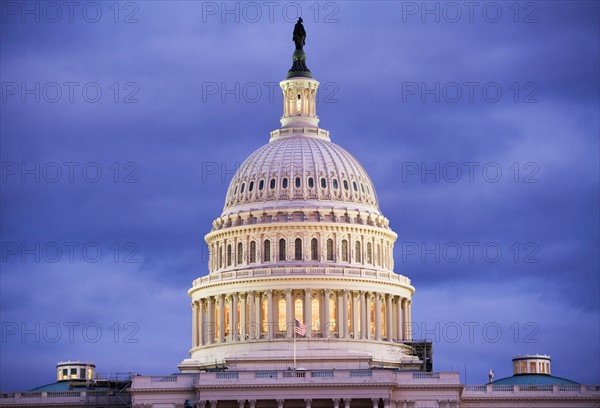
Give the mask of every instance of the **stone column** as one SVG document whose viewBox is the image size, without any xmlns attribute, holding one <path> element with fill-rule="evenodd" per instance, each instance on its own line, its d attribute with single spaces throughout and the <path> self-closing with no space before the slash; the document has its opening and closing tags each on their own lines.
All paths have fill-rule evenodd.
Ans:
<svg viewBox="0 0 600 408">
<path fill-rule="evenodd" d="M 207 314 L 207 343 L 210 344 L 214 343 L 215 337 L 215 314 L 214 310 L 215 300 L 213 296 L 208 297 Z"/>
<path fill-rule="evenodd" d="M 256 322 L 255 303 L 255 299 L 254 290 L 247 293 L 249 305 L 249 321 L 248 328 L 246 329 L 248 333 L 248 337 L 250 340 L 254 340 L 256 335 Z"/>
<path fill-rule="evenodd" d="M 367 321 L 367 301 L 366 299 L 367 295 L 366 291 L 360 291 L 360 322 L 361 320 L 360 329 L 360 339 L 367 339 L 368 337 L 367 333 L 368 328 Z"/>
<path fill-rule="evenodd" d="M 350 408 L 351 403 L 351 399 L 350 398 L 346 398 L 342 401 L 344 401 L 344 408 Z"/>
<path fill-rule="evenodd" d="M 197 303 L 194 301 L 191 306 L 192 306 L 192 348 L 194 348 L 198 346 L 198 330 L 197 326 L 198 320 L 198 310 Z"/>
<path fill-rule="evenodd" d="M 238 407 L 240 408 L 244 408 L 245 406 L 245 402 L 247 401 L 243 400 L 238 400 L 237 403 L 238 401 Z"/>
<path fill-rule="evenodd" d="M 335 398 L 333 399 L 332 400 L 333 404 L 333 408 L 339 408 L 340 399 L 339 398 Z"/>
<path fill-rule="evenodd" d="M 205 331 L 204 310 L 204 303 L 203 299 L 200 299 L 198 303 L 198 345 L 200 346 L 204 345 Z"/>
<path fill-rule="evenodd" d="M 306 333 L 306 338 L 310 338 L 311 336 L 312 324 L 312 316 L 311 293 L 311 289 L 305 289 L 304 307 L 305 315 L 305 319 L 304 323 L 305 323 L 307 328 Z"/>
<path fill-rule="evenodd" d="M 225 303 L 229 305 L 228 314 L 227 318 L 228 322 L 226 329 L 226 341 L 228 342 L 232 342 L 233 340 L 233 332 L 234 332 L 233 328 L 234 314 L 233 295 L 230 294 L 226 296 L 226 300 Z"/>
<path fill-rule="evenodd" d="M 268 339 L 273 339 L 274 335 L 273 334 L 273 327 L 274 323 L 273 312 L 273 290 L 269 289 L 267 291 L 267 329 Z"/>
<path fill-rule="evenodd" d="M 217 401 L 215 400 L 211 400 L 210 403 L 210 408 L 216 408 L 217 406 Z"/>
<path fill-rule="evenodd" d="M 305 408 L 311 408 L 312 403 L 312 399 L 307 399 L 303 400 L 305 401 Z"/>
<path fill-rule="evenodd" d="M 247 326 L 248 328 L 247 319 L 247 300 L 246 293 L 240 293 L 240 319 L 239 340 L 244 342 L 247 338 Z"/>
<path fill-rule="evenodd" d="M 277 408 L 283 408 L 284 404 L 284 400 L 282 399 L 278 399 L 276 400 L 277 404 Z"/>
<path fill-rule="evenodd" d="M 294 313 L 292 294 L 292 290 L 288 288 L 285 292 L 286 302 L 286 336 L 289 338 L 293 336 L 294 320 Z"/>
<path fill-rule="evenodd" d="M 367 292 L 365 296 L 366 304 L 365 303 L 366 311 L 366 323 L 365 327 L 366 339 L 370 339 L 372 338 L 371 333 L 371 327 L 372 323 L 371 318 L 371 297 L 369 293 Z"/>
<path fill-rule="evenodd" d="M 412 322 L 411 310 L 412 308 L 412 301 L 408 299 L 407 304 L 407 317 L 408 321 L 407 330 L 407 340 L 412 341 L 412 326 L 411 328 Z"/>
<path fill-rule="evenodd" d="M 388 398 L 384 398 L 383 401 L 384 408 L 390 408 L 390 399 Z M 239 407 L 242 408 L 244 407 Z"/>
<path fill-rule="evenodd" d="M 381 301 L 380 294 L 376 292 L 375 297 L 375 338 L 377 341 L 381 341 Z"/>
<path fill-rule="evenodd" d="M 232 303 L 231 307 L 232 313 L 232 319 L 230 319 L 230 326 L 231 338 L 233 342 L 237 342 L 239 337 L 238 322 L 238 307 L 239 297 L 237 292 L 234 292 L 232 296 Z"/>
<path fill-rule="evenodd" d="M 218 299 L 219 307 L 219 316 L 218 339 L 218 343 L 221 343 L 225 341 L 225 295 L 221 295 L 216 299 Z"/>
<path fill-rule="evenodd" d="M 372 403 L 373 408 L 378 408 L 379 404 L 379 398 L 372 398 Z"/>
<path fill-rule="evenodd" d="M 353 339 L 358 339 L 360 335 L 359 332 L 359 315 L 360 315 L 358 306 L 359 302 L 359 292 L 353 291 L 351 295 L 352 297 L 352 329 Z"/>
<path fill-rule="evenodd" d="M 255 326 L 254 331 L 255 329 L 255 338 L 260 340 L 263 328 L 262 327 L 262 323 L 263 319 L 267 321 L 267 316 L 262 316 L 267 312 L 263 312 L 262 308 L 263 300 L 263 294 L 260 292 L 256 292 L 254 297 L 255 307 L 254 318 Z"/>
<path fill-rule="evenodd" d="M 387 340 L 388 341 L 392 341 L 393 339 L 392 331 L 393 327 L 392 312 L 392 295 L 390 294 L 386 294 L 386 307 L 385 311 L 386 319 L 386 325 L 385 332 Z"/>
<path fill-rule="evenodd" d="M 329 305 L 330 291 L 329 289 L 325 289 L 324 294 L 323 311 L 324 309 L 324 318 L 322 319 L 323 335 L 327 339 L 330 335 L 330 320 L 329 315 L 330 317 Z"/>
<path fill-rule="evenodd" d="M 342 332 L 341 337 L 344 338 L 348 338 L 348 292 L 347 290 L 343 290 L 341 291 L 342 299 L 342 326 L 341 324 Z"/>
<path fill-rule="evenodd" d="M 255 408 L 256 404 L 256 400 L 250 400 L 248 401 L 249 405 L 249 408 Z"/>
<path fill-rule="evenodd" d="M 406 341 L 407 339 L 407 332 L 408 326 L 407 328 L 406 309 L 406 301 L 407 299 L 403 297 L 400 304 L 401 304 L 402 326 L 402 331 L 403 333 L 402 340 Z"/>
<path fill-rule="evenodd" d="M 343 312 L 342 301 L 343 303 L 342 295 L 342 291 L 338 290 L 337 292 L 336 290 L 336 303 L 337 307 L 336 320 L 336 326 L 338 335 L 338 339 L 343 337 Z"/>
<path fill-rule="evenodd" d="M 399 295 L 397 298 L 397 308 L 396 312 L 397 312 L 396 316 L 397 322 L 397 340 L 402 342 L 403 338 L 403 332 L 402 311 L 402 299 Z"/>
</svg>

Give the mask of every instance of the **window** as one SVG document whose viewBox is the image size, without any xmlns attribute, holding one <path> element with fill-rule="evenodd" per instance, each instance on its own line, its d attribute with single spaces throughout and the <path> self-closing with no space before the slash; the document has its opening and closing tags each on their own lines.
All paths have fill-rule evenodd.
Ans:
<svg viewBox="0 0 600 408">
<path fill-rule="evenodd" d="M 309 177 L 308 180 L 308 186 L 309 188 L 313 188 L 314 186 L 314 179 L 311 177 Z"/>
<path fill-rule="evenodd" d="M 321 184 L 321 188 L 326 188 L 327 185 L 326 180 L 325 178 L 321 178 L 320 181 Z"/>
<path fill-rule="evenodd" d="M 296 177 L 295 180 L 295 186 L 296 188 L 300 188 L 301 186 L 301 179 L 300 177 Z"/>
<path fill-rule="evenodd" d="M 282 181 L 282 188 L 286 189 L 287 187 L 288 189 L 288 180 L 287 178 L 283 178 Z"/>
<path fill-rule="evenodd" d="M 357 262 L 361 262 L 361 246 L 360 241 L 356 241 L 355 244 L 355 261 Z"/>
<path fill-rule="evenodd" d="M 262 191 L 264 188 L 264 180 L 260 180 L 259 183 L 259 188 L 258 186 L 259 191 Z"/>
<path fill-rule="evenodd" d="M 249 184 L 249 192 L 252 192 L 254 187 L 254 181 L 251 181 Z"/>
<path fill-rule="evenodd" d="M 242 183 L 241 188 L 241 189 L 240 193 L 244 193 L 245 187 L 245 183 Z"/>
<path fill-rule="evenodd" d="M 286 329 L 286 302 L 284 299 L 280 299 L 278 303 L 278 327 L 279 331 L 285 331 Z"/>
<path fill-rule="evenodd" d="M 63 376 L 66 376 L 64 377 L 68 376 L 68 370 L 67 368 L 63 368 L 62 372 Z"/>
<path fill-rule="evenodd" d="M 270 181 L 270 189 L 274 189 L 276 185 L 276 181 L 275 178 L 272 178 Z"/>
<path fill-rule="evenodd" d="M 80 373 L 79 378 L 84 379 L 86 378 L 85 368 L 80 368 Z"/>
<path fill-rule="evenodd" d="M 317 298 L 313 298 L 311 302 L 311 317 L 312 327 L 315 327 L 320 329 L 320 318 L 319 301 Z"/>
<path fill-rule="evenodd" d="M 318 242 L 316 238 L 313 238 L 311 241 L 311 260 L 315 260 L 314 261 L 318 260 Z"/>
<path fill-rule="evenodd" d="M 238 265 L 243 263 L 243 246 L 241 242 L 239 242 L 237 246 L 237 263 Z"/>
<path fill-rule="evenodd" d="M 255 241 L 251 241 L 250 244 L 250 263 L 255 263 L 256 261 L 256 243 Z"/>
<path fill-rule="evenodd" d="M 268 302 L 266 298 L 264 298 L 262 302 L 262 309 L 261 314 L 262 320 L 262 324 L 261 324 L 263 333 L 268 331 L 267 319 L 268 313 L 267 315 L 268 309 Z"/>
<path fill-rule="evenodd" d="M 333 179 L 332 182 L 333 187 L 334 189 L 338 189 L 338 183 L 337 179 Z"/>
<path fill-rule="evenodd" d="M 370 264 L 372 264 L 372 246 L 370 242 L 368 242 L 367 245 L 367 252 L 366 256 L 367 256 L 366 262 Z"/>
<path fill-rule="evenodd" d="M 270 240 L 266 240 L 264 241 L 263 258 L 263 262 L 270 262 L 270 255 L 271 245 Z"/>
<path fill-rule="evenodd" d="M 517 362 L 516 361 L 513 365 L 513 374 L 518 374 L 518 367 L 519 367 Z"/>
<path fill-rule="evenodd" d="M 285 261 L 286 259 L 286 243 L 285 239 L 280 239 L 279 242 L 279 261 Z"/>
<path fill-rule="evenodd" d="M 238 186 L 237 184 L 234 189 L 234 195 L 236 195 L 237 194 Z"/>
<path fill-rule="evenodd" d="M 344 190 L 348 190 L 349 189 L 348 185 L 348 181 L 347 180 L 343 180 L 343 184 Z"/>
<path fill-rule="evenodd" d="M 358 191 L 357 185 L 356 181 L 354 181 L 352 182 L 353 188 L 354 191 Z"/>
<path fill-rule="evenodd" d="M 326 243 L 326 259 L 329 261 L 333 261 L 333 241 L 332 239 L 328 239 Z"/>
<path fill-rule="evenodd" d="M 365 191 L 363 183 L 360 183 L 362 193 L 363 193 L 364 195 Z"/>
<path fill-rule="evenodd" d="M 341 251 L 342 261 L 344 262 L 348 262 L 348 244 L 347 240 L 342 240 L 341 245 Z"/>
<path fill-rule="evenodd" d="M 232 264 L 232 249 L 231 244 L 228 244 L 227 247 L 227 266 L 231 266 Z"/>
<path fill-rule="evenodd" d="M 296 299 L 294 303 L 294 316 L 298 321 L 303 322 L 304 321 L 303 316 L 303 303 L 301 299 Z"/>
<path fill-rule="evenodd" d="M 298 237 L 295 241 L 295 260 L 302 260 L 302 240 L 299 238 Z"/>
</svg>

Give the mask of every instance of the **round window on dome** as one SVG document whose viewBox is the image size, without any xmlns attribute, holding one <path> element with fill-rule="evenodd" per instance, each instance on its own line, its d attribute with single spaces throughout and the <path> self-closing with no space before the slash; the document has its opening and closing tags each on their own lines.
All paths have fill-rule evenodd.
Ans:
<svg viewBox="0 0 600 408">
<path fill-rule="evenodd" d="M 326 188 L 327 185 L 326 180 L 325 178 L 321 178 L 320 181 L 321 184 L 321 188 Z"/>
<path fill-rule="evenodd" d="M 264 180 L 260 180 L 259 182 L 259 186 L 258 187 L 259 191 L 262 191 L 264 188 Z"/>
<path fill-rule="evenodd" d="M 283 178 L 282 181 L 282 188 L 287 189 L 288 187 L 288 180 L 287 178 Z"/>
<path fill-rule="evenodd" d="M 276 181 L 275 178 L 272 178 L 270 181 L 270 189 L 274 189 L 276 185 Z"/>
<path fill-rule="evenodd" d="M 353 188 L 354 191 L 358 191 L 357 183 L 354 181 L 352 182 Z"/>
<path fill-rule="evenodd" d="M 251 181 L 249 184 L 249 192 L 252 192 L 254 187 L 254 181 Z"/>
<path fill-rule="evenodd" d="M 343 182 L 344 190 L 348 190 L 349 189 L 347 180 L 343 180 Z"/>
<path fill-rule="evenodd" d="M 313 188 L 314 186 L 314 181 L 312 177 L 309 177 L 308 180 L 308 186 L 309 188 Z"/>
<path fill-rule="evenodd" d="M 333 179 L 332 182 L 333 187 L 334 189 L 338 189 L 338 183 L 337 179 Z"/>
<path fill-rule="evenodd" d="M 244 193 L 245 187 L 245 183 L 242 183 L 240 193 Z"/>
<path fill-rule="evenodd" d="M 300 188 L 301 186 L 301 179 L 300 177 L 296 177 L 295 180 L 295 186 L 296 188 Z"/>
</svg>

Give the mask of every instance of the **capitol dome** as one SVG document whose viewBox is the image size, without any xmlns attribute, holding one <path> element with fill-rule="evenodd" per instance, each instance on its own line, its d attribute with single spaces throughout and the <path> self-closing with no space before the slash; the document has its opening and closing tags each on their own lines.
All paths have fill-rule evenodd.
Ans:
<svg viewBox="0 0 600 408">
<path fill-rule="evenodd" d="M 280 82 L 283 99 L 283 115 L 280 119 L 281 127 L 271 132 L 269 142 L 252 153 L 238 169 L 228 188 L 223 211 L 213 222 L 211 231 L 204 237 L 209 250 L 208 274 L 194 280 L 188 292 L 192 302 L 192 346 L 189 357 L 180 364 L 181 371 L 192 372 L 226 367 L 230 369 L 274 369 L 324 367 L 353 368 L 385 367 L 418 370 L 425 366 L 412 344 L 411 321 L 412 296 L 415 290 L 408 278 L 395 272 L 393 250 L 398 235 L 390 229 L 389 222 L 380 211 L 374 185 L 362 165 L 346 150 L 330 141 L 329 131 L 319 128 L 319 118 L 316 113 L 316 96 L 319 85 L 306 66 L 303 44 L 297 43 L 292 66 L 285 80 Z"/>
</svg>

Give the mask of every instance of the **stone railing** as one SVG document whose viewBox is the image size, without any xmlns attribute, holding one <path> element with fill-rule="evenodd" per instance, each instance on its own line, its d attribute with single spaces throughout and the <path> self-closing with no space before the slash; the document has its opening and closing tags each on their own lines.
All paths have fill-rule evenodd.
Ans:
<svg viewBox="0 0 600 408">
<path fill-rule="evenodd" d="M 209 283 L 268 276 L 284 276 L 295 275 L 318 276 L 342 276 L 356 278 L 365 278 L 385 281 L 397 283 L 403 285 L 411 285 L 410 279 L 402 275 L 387 271 L 382 271 L 373 269 L 359 268 L 329 267 L 275 267 L 273 268 L 248 268 L 224 272 L 218 272 L 196 279 L 192 283 L 193 287 L 203 286 Z"/>
<path fill-rule="evenodd" d="M 57 406 L 79 404 L 85 404 L 89 401 L 104 406 L 127 406 L 131 398 L 128 393 L 121 393 L 117 396 L 114 390 L 107 390 L 103 391 L 93 390 L 88 391 L 59 391 L 37 392 L 22 392 L 4 393 L 0 394 L 0 406 L 7 405 L 36 404 L 44 405 L 49 404 L 53 406 Z"/>
<path fill-rule="evenodd" d="M 498 395 L 509 393 L 537 393 L 541 392 L 560 393 L 597 393 L 600 398 L 600 386 L 592 385 L 569 384 L 559 385 L 534 385 L 488 384 L 486 385 L 466 385 L 464 389 L 464 396 L 475 396 L 481 393 L 498 393 Z"/>
</svg>

